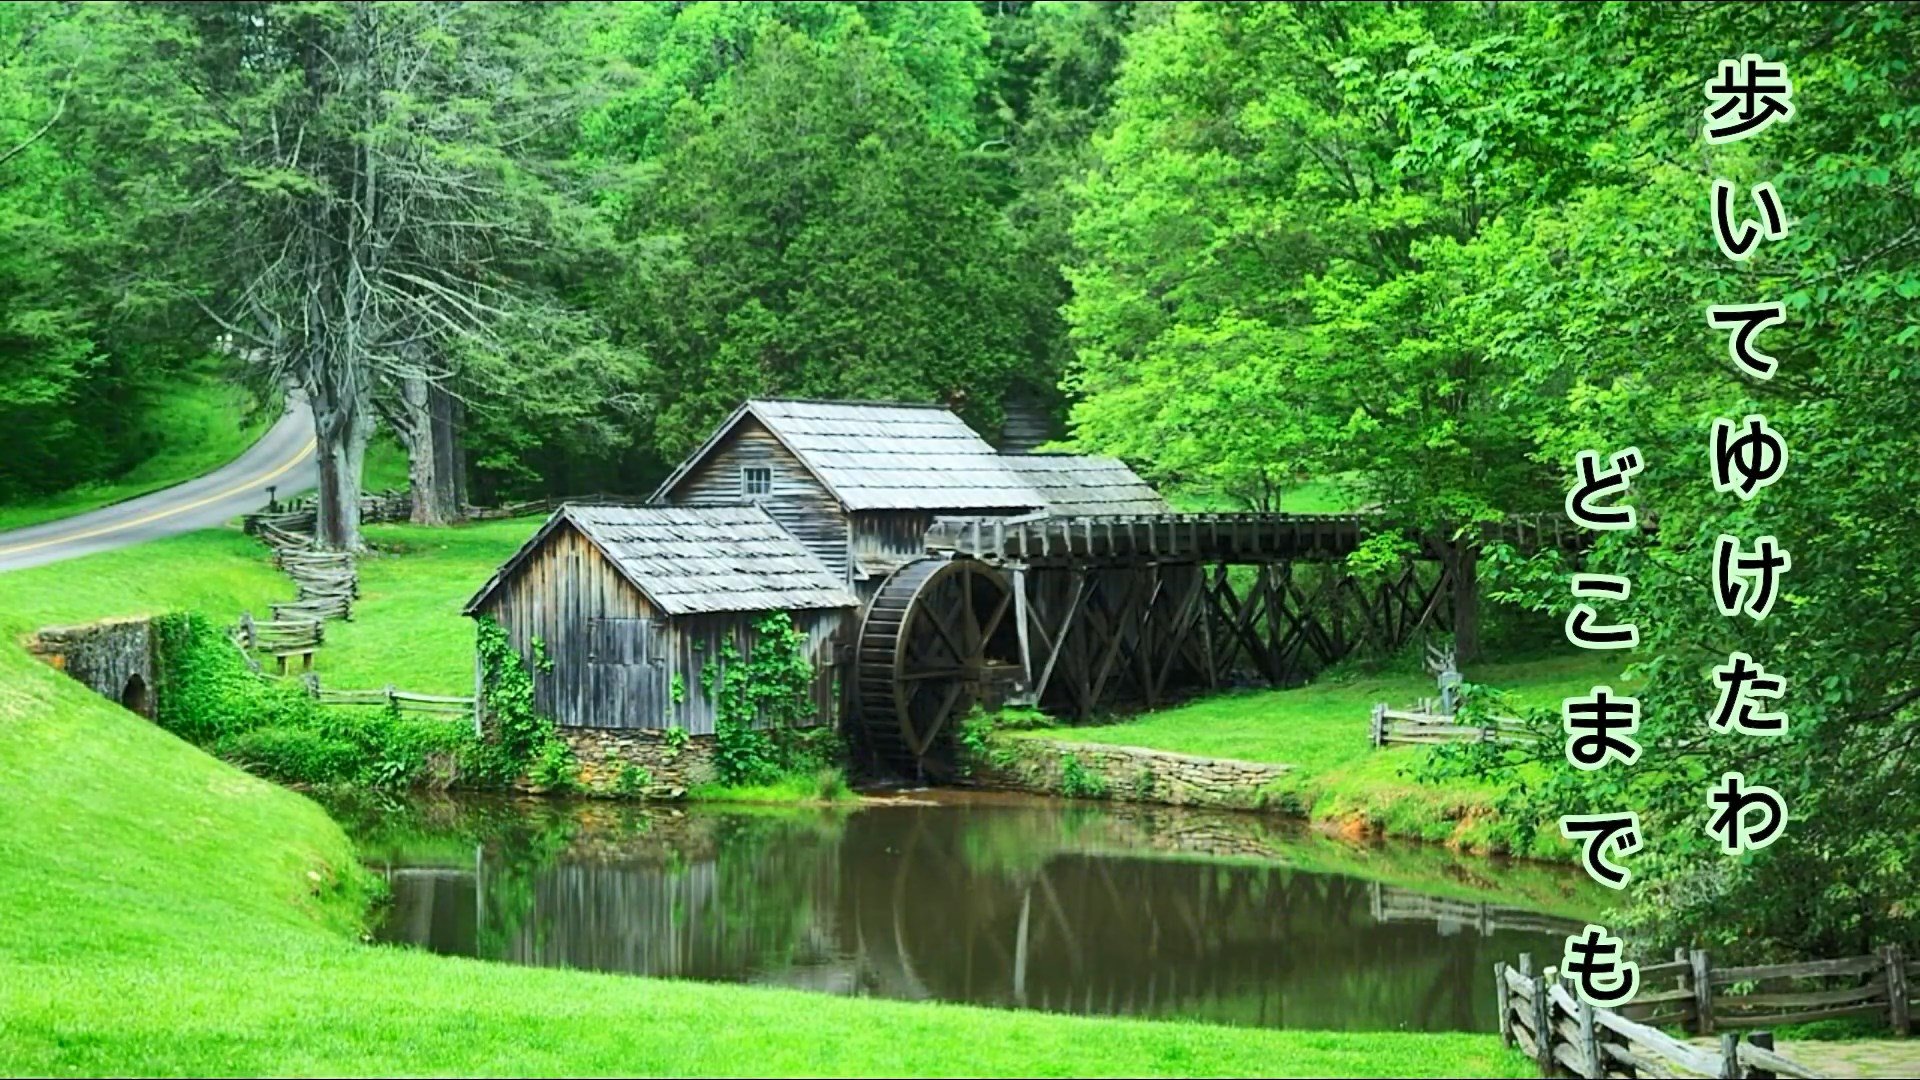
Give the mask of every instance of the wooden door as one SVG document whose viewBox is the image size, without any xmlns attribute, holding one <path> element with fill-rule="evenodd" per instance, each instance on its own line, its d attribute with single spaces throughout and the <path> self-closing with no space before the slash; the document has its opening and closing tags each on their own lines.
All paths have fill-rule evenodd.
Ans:
<svg viewBox="0 0 1920 1080">
<path fill-rule="evenodd" d="M 645 618 L 603 618 L 590 621 L 589 679 L 593 701 L 589 725 L 598 727 L 659 729 L 665 726 L 666 697 L 663 674 L 665 658 L 660 655 L 664 627 Z"/>
</svg>

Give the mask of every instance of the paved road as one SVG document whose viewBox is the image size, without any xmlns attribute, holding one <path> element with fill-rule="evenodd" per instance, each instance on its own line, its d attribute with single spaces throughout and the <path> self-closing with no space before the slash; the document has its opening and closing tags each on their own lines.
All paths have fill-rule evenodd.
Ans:
<svg viewBox="0 0 1920 1080">
<path fill-rule="evenodd" d="M 164 490 L 73 517 L 0 534 L 0 572 L 50 563 L 218 525 L 267 505 L 267 486 L 276 484 L 282 496 L 310 489 L 317 483 L 311 413 L 302 399 L 291 398 L 288 411 L 266 434 L 235 461 L 211 473 Z"/>
</svg>

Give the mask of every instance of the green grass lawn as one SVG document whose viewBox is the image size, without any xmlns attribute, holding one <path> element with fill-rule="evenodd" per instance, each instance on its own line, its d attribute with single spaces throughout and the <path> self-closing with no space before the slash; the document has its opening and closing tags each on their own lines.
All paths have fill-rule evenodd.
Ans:
<svg viewBox="0 0 1920 1080">
<path fill-rule="evenodd" d="M 155 447 L 151 455 L 127 473 L 109 481 L 86 485 L 29 501 L 0 506 L 0 532 L 79 514 L 154 491 L 203 475 L 235 459 L 269 428 L 278 415 L 274 408 L 253 409 L 247 392 L 229 381 L 205 374 L 172 382 L 137 423 L 154 433 Z"/>
<path fill-rule="evenodd" d="M 1208 756 L 1294 765 L 1295 769 L 1275 790 L 1282 800 L 1318 820 L 1479 850 L 1503 846 L 1503 835 L 1490 809 L 1497 792 L 1489 785 L 1465 781 L 1424 785 L 1407 772 L 1429 749 L 1403 745 L 1374 750 L 1368 740 L 1370 710 L 1377 701 L 1400 709 L 1435 693 L 1433 677 L 1423 674 L 1346 675 L 1336 671 L 1301 689 L 1232 692 L 1110 724 L 1016 732 L 1012 735 L 1134 746 Z M 1605 680 L 1622 689 L 1617 666 L 1569 650 L 1569 655 L 1527 661 L 1468 665 L 1467 676 L 1474 682 L 1509 690 L 1523 706 L 1548 706 Z M 1556 834 L 1543 837 L 1529 854 L 1556 856 L 1567 850 Z"/>
<path fill-rule="evenodd" d="M 914 1004 L 497 965 L 361 944 L 357 937 L 370 885 L 341 830 L 311 801 L 227 766 L 34 661 L 13 644 L 36 625 L 189 607 L 228 612 L 287 591 L 250 542 L 236 533 L 211 532 L 0 577 L 0 818 L 0 1072 L 11 1074 L 671 1074 L 1528 1076 L 1532 1067 L 1489 1035 L 1280 1032 Z M 439 555 L 448 576 L 480 555 L 456 529 Z"/>
<path fill-rule="evenodd" d="M 330 621 L 316 667 L 326 686 L 346 689 L 379 688 L 390 682 L 407 691 L 468 695 L 473 689 L 474 628 L 459 610 L 495 569 L 538 527 L 541 519 L 531 518 L 443 528 L 396 525 L 368 526 L 367 537 L 380 548 L 359 561 L 362 595 L 351 622 Z M 235 529 L 209 530 L 67 562 L 0 574 L 0 611 L 31 627 L 91 618 L 110 613 L 155 614 L 175 608 L 201 611 L 221 624 L 233 623 L 244 609 L 264 619 L 270 603 L 293 598 L 293 584 L 270 564 L 268 549 Z"/>
<path fill-rule="evenodd" d="M 293 598 L 293 584 L 270 564 L 264 547 L 235 528 L 189 533 L 79 559 L 0 574 L 0 653 L 12 650 L 18 636 L 44 626 L 126 615 L 158 614 L 173 610 L 199 610 L 223 623 L 233 623 L 243 608 L 265 616 L 267 603 Z"/>
<path fill-rule="evenodd" d="M 535 532 L 544 518 L 526 518 L 441 528 L 407 525 L 369 525 L 364 532 L 375 550 L 358 561 L 361 591 L 352 621 L 328 623 L 326 643 L 315 664 L 324 686 L 348 689 L 380 688 L 390 682 L 400 689 L 423 693 L 469 695 L 473 692 L 475 631 L 472 620 L 460 614 L 464 604 L 514 551 Z"/>
</svg>

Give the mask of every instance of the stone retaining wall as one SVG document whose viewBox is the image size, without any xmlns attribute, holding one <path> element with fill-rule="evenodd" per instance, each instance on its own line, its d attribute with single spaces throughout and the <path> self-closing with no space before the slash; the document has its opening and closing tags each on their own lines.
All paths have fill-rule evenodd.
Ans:
<svg viewBox="0 0 1920 1080">
<path fill-rule="evenodd" d="M 962 754 L 969 784 L 1055 795 L 1076 795 L 1132 802 L 1262 809 L 1269 800 L 1263 789 L 1289 772 L 1293 766 L 1213 758 L 1124 746 L 996 735 L 988 737 L 986 754 Z"/>
<path fill-rule="evenodd" d="M 151 720 L 155 714 L 155 677 L 150 619 L 141 617 L 109 620 L 85 625 L 41 629 L 29 639 L 26 646 L 29 652 L 102 695 Z"/>
<path fill-rule="evenodd" d="M 584 791 L 597 794 L 615 794 L 622 770 L 629 764 L 647 770 L 649 781 L 646 787 L 651 794 L 663 794 L 713 781 L 717 775 L 714 760 L 716 741 L 713 735 L 690 736 L 677 751 L 670 746 L 663 731 L 650 730 L 559 727 L 558 734 L 572 749 L 578 765 L 577 781 Z"/>
</svg>

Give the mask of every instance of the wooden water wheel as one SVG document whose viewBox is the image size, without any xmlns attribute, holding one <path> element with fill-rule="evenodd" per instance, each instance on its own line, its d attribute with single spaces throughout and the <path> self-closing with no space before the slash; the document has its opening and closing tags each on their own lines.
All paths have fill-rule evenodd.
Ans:
<svg viewBox="0 0 1920 1080">
<path fill-rule="evenodd" d="M 883 582 L 864 614 L 855 654 L 855 711 L 869 747 L 886 764 L 910 776 L 944 772 L 949 765 L 952 731 L 977 702 L 993 703 L 1024 673 L 1011 588 L 993 567 L 972 560 L 927 558 L 905 565 Z"/>
</svg>

